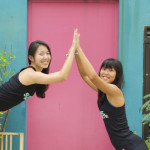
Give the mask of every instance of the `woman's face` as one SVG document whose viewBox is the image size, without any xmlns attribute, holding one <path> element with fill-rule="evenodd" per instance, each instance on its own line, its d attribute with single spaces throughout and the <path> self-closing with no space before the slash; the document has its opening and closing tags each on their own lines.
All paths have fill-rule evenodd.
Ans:
<svg viewBox="0 0 150 150">
<path fill-rule="evenodd" d="M 115 80 L 116 76 L 116 70 L 113 68 L 108 68 L 102 67 L 100 71 L 100 75 L 101 79 L 107 82 L 107 83 L 111 83 Z"/>
<path fill-rule="evenodd" d="M 34 56 L 35 57 L 31 56 L 29 57 L 31 61 L 31 65 L 33 65 L 36 69 L 37 71 L 41 71 L 46 68 L 48 68 L 51 58 L 49 51 L 46 46 L 42 45 L 40 45 L 37 49 Z"/>
</svg>

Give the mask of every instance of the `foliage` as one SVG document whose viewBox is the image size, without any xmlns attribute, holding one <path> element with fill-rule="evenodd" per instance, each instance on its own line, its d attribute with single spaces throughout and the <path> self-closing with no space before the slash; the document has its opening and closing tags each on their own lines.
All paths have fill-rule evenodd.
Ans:
<svg viewBox="0 0 150 150">
<path fill-rule="evenodd" d="M 9 78 L 14 75 L 14 72 L 11 72 L 11 70 L 10 65 L 12 61 L 15 57 L 16 56 L 12 54 L 11 51 L 7 51 L 2 49 L 0 49 L 0 85 L 1 85 Z M 0 112 L 0 132 L 2 129 L 1 130 L 2 123 L 2 119 L 4 114 L 2 113 L 4 112 Z"/>
<path fill-rule="evenodd" d="M 149 150 L 150 150 L 150 137 L 147 137 L 147 140 L 145 142 Z"/>
<path fill-rule="evenodd" d="M 9 66 L 12 61 L 15 57 L 15 55 L 12 55 L 11 51 L 6 52 L 5 50 L 1 49 L 0 50 L 0 83 L 3 84 L 6 79 L 7 78 L 15 74 L 14 73 L 13 71 L 12 74 Z"/>
<path fill-rule="evenodd" d="M 0 112 L 0 120 L 3 118 L 3 114 L 4 113 Z M 1 120 L 0 122 L 0 130 L 1 132 L 1 127 L 2 125 Z"/>
<path fill-rule="evenodd" d="M 148 99 L 142 106 L 140 109 L 140 111 L 144 109 L 147 113 L 148 111 L 149 113 L 148 113 L 145 115 L 144 116 L 142 120 L 142 123 L 145 124 L 149 123 L 150 125 L 150 103 L 150 99 L 147 98 L 150 98 L 150 94 L 148 94 L 144 96 L 143 99 L 145 99 L 143 100 Z"/>
<path fill-rule="evenodd" d="M 142 122 L 144 124 L 149 124 L 150 127 L 150 101 L 149 97 L 150 99 L 150 94 L 148 94 L 144 96 L 143 99 L 146 100 L 148 100 L 141 106 L 140 111 L 142 110 L 146 110 L 144 111 L 147 112 L 143 117 Z M 148 138 L 145 140 L 145 144 L 146 143 L 149 150 L 150 150 L 150 137 L 146 137 Z"/>
</svg>

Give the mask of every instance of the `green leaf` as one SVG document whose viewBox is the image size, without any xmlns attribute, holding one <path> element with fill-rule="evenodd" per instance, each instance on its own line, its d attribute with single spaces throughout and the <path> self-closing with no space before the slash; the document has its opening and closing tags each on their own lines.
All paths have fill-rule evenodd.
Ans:
<svg viewBox="0 0 150 150">
<path fill-rule="evenodd" d="M 146 108 L 146 107 L 150 107 L 150 100 L 149 100 L 143 104 L 140 108 L 139 111 L 140 111 Z"/>
<path fill-rule="evenodd" d="M 146 98 L 150 97 L 150 94 L 148 94 L 144 96 L 143 99 L 148 99 Z"/>
</svg>

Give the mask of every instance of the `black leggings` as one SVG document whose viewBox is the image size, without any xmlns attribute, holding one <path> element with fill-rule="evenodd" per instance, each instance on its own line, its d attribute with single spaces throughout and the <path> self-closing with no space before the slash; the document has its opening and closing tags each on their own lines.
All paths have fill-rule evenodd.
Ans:
<svg viewBox="0 0 150 150">
<path fill-rule="evenodd" d="M 133 134 L 134 138 L 134 149 L 132 150 L 148 150 L 148 148 L 144 140 L 138 136 Z"/>
<path fill-rule="evenodd" d="M 144 140 L 138 136 L 134 134 L 130 135 L 121 145 L 123 145 L 121 147 L 123 148 L 116 148 L 116 150 L 148 150 L 148 148 Z"/>
</svg>

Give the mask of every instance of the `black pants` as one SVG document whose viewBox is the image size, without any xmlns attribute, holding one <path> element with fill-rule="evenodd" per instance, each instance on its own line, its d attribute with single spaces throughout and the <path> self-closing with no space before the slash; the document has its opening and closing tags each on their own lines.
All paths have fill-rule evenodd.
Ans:
<svg viewBox="0 0 150 150">
<path fill-rule="evenodd" d="M 148 148 L 144 140 L 138 136 L 134 134 L 131 135 L 125 140 L 124 141 L 121 147 L 122 148 L 116 148 L 116 150 L 148 150 Z"/>
</svg>

